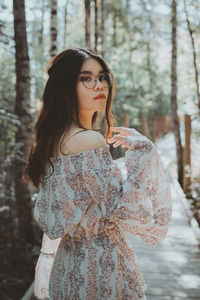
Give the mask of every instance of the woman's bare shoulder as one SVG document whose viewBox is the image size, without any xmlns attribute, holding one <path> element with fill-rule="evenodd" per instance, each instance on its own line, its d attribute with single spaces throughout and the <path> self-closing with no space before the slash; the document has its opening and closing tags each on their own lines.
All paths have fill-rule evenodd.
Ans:
<svg viewBox="0 0 200 300">
<path fill-rule="evenodd" d="M 68 140 L 67 139 L 63 141 L 62 150 L 65 154 L 65 149 L 67 153 L 68 152 L 70 151 L 70 152 L 74 153 L 86 151 L 91 149 L 102 148 L 106 147 L 107 143 L 106 144 L 106 140 L 101 133 L 98 132 L 93 130 L 86 130 L 77 133 L 74 135 Z"/>
</svg>

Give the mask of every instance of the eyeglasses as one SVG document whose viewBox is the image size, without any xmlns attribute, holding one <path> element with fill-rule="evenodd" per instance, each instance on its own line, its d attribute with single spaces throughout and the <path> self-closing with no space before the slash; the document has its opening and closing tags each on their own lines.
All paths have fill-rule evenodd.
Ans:
<svg viewBox="0 0 200 300">
<path fill-rule="evenodd" d="M 82 75 L 80 79 L 85 87 L 89 89 L 94 89 L 97 83 L 97 79 L 98 77 L 98 81 L 106 88 L 108 88 L 112 86 L 112 75 L 110 73 L 106 72 L 105 72 L 101 74 L 100 74 L 97 76 L 96 77 L 93 73 L 89 73 Z"/>
</svg>

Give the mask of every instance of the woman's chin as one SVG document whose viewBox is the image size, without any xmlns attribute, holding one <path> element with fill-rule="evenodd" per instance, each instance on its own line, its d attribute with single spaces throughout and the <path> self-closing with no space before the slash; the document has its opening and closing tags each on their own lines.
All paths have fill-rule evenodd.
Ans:
<svg viewBox="0 0 200 300">
<path fill-rule="evenodd" d="M 100 111 L 105 110 L 106 104 L 107 103 L 99 103 L 97 106 L 96 104 L 94 110 L 96 111 Z"/>
<path fill-rule="evenodd" d="M 97 112 L 104 111 L 105 110 L 105 106 L 103 107 L 99 108 L 101 107 L 95 109 L 95 111 L 99 111 Z"/>
</svg>

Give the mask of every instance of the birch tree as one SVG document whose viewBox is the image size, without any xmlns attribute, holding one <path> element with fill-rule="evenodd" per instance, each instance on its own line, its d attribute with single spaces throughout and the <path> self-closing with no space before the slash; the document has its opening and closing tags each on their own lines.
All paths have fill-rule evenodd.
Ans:
<svg viewBox="0 0 200 300">
<path fill-rule="evenodd" d="M 51 14 L 50 31 L 50 56 L 52 57 L 56 56 L 57 52 L 57 0 L 51 0 Z"/>
<path fill-rule="evenodd" d="M 200 92 L 199 79 L 199 75 L 197 65 L 197 60 L 196 49 L 194 35 L 193 36 L 194 31 L 193 31 L 189 17 L 188 11 L 187 10 L 186 1 L 184 0 L 184 9 L 186 17 L 187 26 L 191 41 L 193 53 L 193 61 L 195 76 L 196 88 L 198 103 L 198 107 L 199 113 L 200 115 Z"/>
<path fill-rule="evenodd" d="M 64 9 L 64 25 L 63 40 L 63 49 L 65 49 L 66 45 L 66 41 L 67 27 L 67 21 L 68 7 L 68 0 L 66 0 L 65 6 Z"/>
<path fill-rule="evenodd" d="M 39 38 L 39 43 L 41 46 L 41 50 L 42 52 L 40 53 L 43 53 L 43 47 L 44 45 L 43 40 L 44 24 L 44 20 L 45 8 L 45 4 L 44 0 L 41 1 L 42 6 L 42 10 L 41 21 L 41 27 L 39 32 L 39 36 L 38 40 Z"/>
</svg>

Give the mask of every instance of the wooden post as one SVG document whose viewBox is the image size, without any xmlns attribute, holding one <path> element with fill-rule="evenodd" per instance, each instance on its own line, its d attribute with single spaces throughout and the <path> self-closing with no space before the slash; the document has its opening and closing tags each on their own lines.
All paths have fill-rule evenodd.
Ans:
<svg viewBox="0 0 200 300">
<path fill-rule="evenodd" d="M 163 114 L 160 118 L 160 128 L 163 135 L 164 132 L 164 118 Z"/>
<path fill-rule="evenodd" d="M 147 118 L 144 114 L 142 117 L 142 134 L 146 136 L 148 136 L 148 134 L 147 131 L 148 133 L 147 128 Z"/>
<path fill-rule="evenodd" d="M 169 132 L 172 131 L 172 119 L 170 114 L 169 116 L 169 125 L 168 123 L 169 127 Z"/>
<path fill-rule="evenodd" d="M 152 141 L 154 144 L 156 140 L 156 136 L 155 121 L 155 117 L 153 114 L 151 120 L 152 118 Z"/>
<path fill-rule="evenodd" d="M 160 125 L 161 121 L 161 117 L 158 117 L 157 120 L 157 136 L 159 140 L 160 136 L 161 124 Z"/>
<path fill-rule="evenodd" d="M 184 157 L 184 192 L 187 193 L 191 193 L 191 188 L 189 188 L 189 187 L 191 183 L 191 151 L 190 147 L 191 143 L 191 116 L 186 114 L 184 117 L 185 129 L 185 138 Z"/>
<path fill-rule="evenodd" d="M 167 117 L 165 114 L 163 117 L 162 115 L 163 129 L 163 133 L 166 134 L 167 132 Z"/>
<path fill-rule="evenodd" d="M 124 127 L 129 127 L 129 124 L 128 113 L 125 113 L 124 116 L 123 121 Z"/>
<path fill-rule="evenodd" d="M 167 134 L 170 130 L 170 116 L 168 115 L 166 115 L 166 132 Z"/>
</svg>

